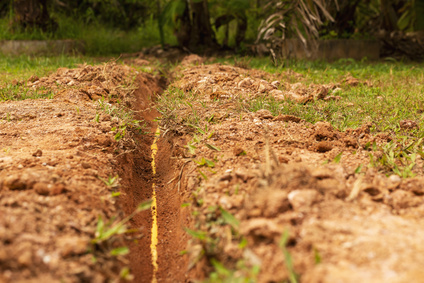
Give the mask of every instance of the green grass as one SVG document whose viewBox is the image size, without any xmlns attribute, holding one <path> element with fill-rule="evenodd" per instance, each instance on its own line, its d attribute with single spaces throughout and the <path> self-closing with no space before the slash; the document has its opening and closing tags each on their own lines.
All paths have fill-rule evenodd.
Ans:
<svg viewBox="0 0 424 283">
<path fill-rule="evenodd" d="M 118 55 L 122 53 L 127 53 L 140 52 L 143 48 L 153 46 L 160 43 L 157 21 L 152 17 L 146 20 L 144 24 L 127 31 L 116 28 L 112 28 L 101 24 L 94 20 L 87 24 L 83 19 L 76 19 L 60 15 L 52 14 L 53 18 L 57 21 L 58 27 L 55 33 L 41 31 L 37 29 L 27 30 L 18 30 L 12 31 L 9 26 L 10 19 L 6 18 L 0 19 L 0 40 L 38 40 L 61 39 L 70 39 L 83 40 L 86 54 L 91 56 Z M 172 32 L 171 28 L 165 27 L 164 31 L 167 44 L 177 44 L 176 39 Z"/>
<path fill-rule="evenodd" d="M 41 57 L 19 56 L 8 56 L 0 55 L 0 101 L 11 100 L 21 100 L 31 98 L 53 98 L 53 94 L 51 90 L 42 88 L 33 89 L 25 86 L 31 76 L 43 77 L 55 72 L 59 67 L 74 68 L 80 64 L 87 63 L 92 64 L 100 60 L 88 57 L 69 56 Z"/>
<path fill-rule="evenodd" d="M 8 56 L 0 55 L 0 86 L 9 83 L 13 80 L 17 80 L 18 81 L 27 79 L 33 75 L 40 77 L 45 76 L 56 71 L 59 67 L 74 68 L 81 64 L 85 63 L 92 64 L 101 60 L 96 58 L 79 56 L 64 56 L 66 55 L 51 57 L 46 57 L 16 56 Z"/>
<path fill-rule="evenodd" d="M 362 62 L 344 59 L 333 63 L 320 62 L 294 61 L 287 62 L 284 66 L 276 66 L 267 58 L 252 58 L 248 65 L 252 68 L 261 69 L 277 75 L 290 70 L 302 75 L 301 79 L 292 75 L 287 78 L 290 83 L 302 82 L 306 85 L 313 84 L 339 83 L 342 90 L 336 93 L 342 99 L 335 101 L 329 101 L 319 100 L 305 105 L 290 101 L 278 101 L 267 95 L 249 101 L 247 110 L 255 112 L 260 109 L 269 109 L 274 115 L 283 114 L 291 114 L 304 119 L 309 122 L 314 123 L 318 121 L 328 121 L 335 127 L 343 131 L 349 128 L 356 128 L 367 122 L 373 122 L 372 132 L 402 132 L 399 126 L 401 120 L 409 119 L 417 122 L 422 130 L 424 126 L 424 103 L 423 64 L 396 62 Z M 348 86 L 342 82 L 348 75 L 359 79 L 363 82 L 368 81 L 371 85 Z M 420 130 L 411 132 L 422 136 L 424 131 Z M 222 60 L 218 61 L 234 63 L 234 60 Z M 284 81 L 286 76 L 282 76 Z"/>
</svg>

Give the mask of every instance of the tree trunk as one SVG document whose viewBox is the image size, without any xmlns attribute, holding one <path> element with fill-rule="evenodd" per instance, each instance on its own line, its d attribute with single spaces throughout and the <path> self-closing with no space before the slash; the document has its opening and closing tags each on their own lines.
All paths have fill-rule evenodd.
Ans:
<svg viewBox="0 0 424 283">
<path fill-rule="evenodd" d="M 51 31 L 56 29 L 56 24 L 50 17 L 47 6 L 47 0 L 13 0 L 13 8 L 15 16 L 14 20 L 14 24 L 24 28 L 39 28 L 45 31 Z"/>
<path fill-rule="evenodd" d="M 394 31 L 398 30 L 397 24 L 398 18 L 398 17 L 392 5 L 393 1 L 389 0 L 381 0 L 380 3 L 381 10 L 382 24 L 381 28 L 388 31 Z"/>
<path fill-rule="evenodd" d="M 214 32 L 211 27 L 207 0 L 199 1 L 190 0 L 191 16 L 191 20 L 192 24 L 191 27 L 191 33 L 190 42 L 188 48 L 194 51 L 203 51 L 208 48 L 215 48 L 218 46 L 216 41 Z"/>
</svg>

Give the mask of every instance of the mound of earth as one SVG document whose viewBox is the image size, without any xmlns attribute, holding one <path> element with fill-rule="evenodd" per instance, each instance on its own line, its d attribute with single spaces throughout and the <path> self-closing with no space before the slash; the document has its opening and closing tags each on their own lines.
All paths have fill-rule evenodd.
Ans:
<svg viewBox="0 0 424 283">
<path fill-rule="evenodd" d="M 334 95 L 340 87 L 369 84 L 348 76 L 338 83 L 323 85 L 306 85 L 300 76 L 292 72 L 274 75 L 265 72 L 220 64 L 203 65 L 205 59 L 191 54 L 176 70 L 175 82 L 160 96 L 162 80 L 123 65 L 112 63 L 95 66 L 84 65 L 74 69 L 61 69 L 45 78 L 32 77 L 27 81 L 14 83 L 35 92 L 52 92 L 55 98 L 2 102 L 0 109 L 0 282 L 116 282 L 124 279 L 145 282 L 191 282 L 208 279 L 212 282 L 281 282 L 298 278 L 300 282 L 414 282 L 422 276 L 424 261 L 423 238 L 424 190 L 423 161 L 417 156 L 412 178 L 402 178 L 383 168 L 384 152 L 370 149 L 386 145 L 392 139 L 387 133 L 371 134 L 372 123 L 341 132 L 325 121 L 312 124 L 292 114 L 275 116 L 268 110 L 248 111 L 250 100 L 270 96 L 278 100 L 290 99 L 301 104 L 317 100 L 343 99 Z M 416 125 L 405 119 L 401 126 L 404 131 L 415 129 Z M 158 226 L 156 252 L 152 230 L 156 222 Z M 149 65 L 148 61 L 138 57 L 137 65 Z M 147 211 L 151 197 L 158 200 Z M 156 132 L 158 112 L 162 115 Z M 157 222 L 152 216 L 156 210 Z"/>
<path fill-rule="evenodd" d="M 286 80 L 282 80 L 281 77 L 294 74 L 272 75 L 264 71 L 243 68 L 219 64 L 203 65 L 199 65 L 202 61 L 195 57 L 195 67 L 187 68 L 182 70 L 183 78 L 173 83 L 173 86 L 187 92 L 190 91 L 196 94 L 206 94 L 212 99 L 228 99 L 241 98 L 248 99 L 267 94 L 278 100 L 290 99 L 300 103 L 304 103 L 318 99 L 325 99 L 327 100 L 336 99 L 340 97 L 329 94 L 340 89 L 340 83 L 321 85 L 312 84 L 307 86 L 301 82 L 290 83 Z M 357 85 L 360 83 L 357 79 L 347 78 L 343 83 L 346 85 Z M 188 60 L 182 62 L 188 62 L 181 66 L 186 66 L 192 61 Z"/>
<path fill-rule="evenodd" d="M 422 216 L 424 212 L 422 161 L 419 157 L 414 172 L 419 176 L 405 180 L 396 175 L 386 175 L 370 165 L 369 144 L 384 145 L 392 139 L 386 134 L 370 135 L 371 124 L 341 132 L 326 122 L 310 124 L 295 116 L 283 115 L 275 117 L 267 110 L 263 109 L 253 113 L 241 110 L 243 101 L 259 95 L 273 95 L 273 91 L 287 92 L 295 85 L 282 81 L 272 82 L 263 72 L 222 65 L 190 66 L 182 71 L 182 77 L 172 84 L 192 100 L 163 119 L 161 126 L 175 135 L 174 155 L 183 173 L 182 183 L 186 185 L 186 193 L 192 196 L 191 206 L 187 208 L 195 218 L 190 234 L 193 238 L 188 247 L 192 277 L 200 280 L 207 278 L 218 280 L 253 280 L 259 282 L 281 282 L 300 275 L 300 282 L 413 282 L 422 275 L 421 267 L 424 263 L 422 236 L 424 232 Z M 355 85 L 359 82 L 347 77 L 345 84 Z M 331 89 L 327 86 L 313 86 L 305 89 Z M 316 97 L 311 91 L 303 96 Z"/>
<path fill-rule="evenodd" d="M 0 169 L 0 282 L 115 282 L 124 277 L 129 278 L 126 267 L 130 264 L 125 250 L 114 249 L 128 245 L 128 238 L 149 238 L 148 224 L 135 226 L 133 232 L 128 234 L 124 217 L 133 212 L 139 203 L 150 198 L 151 192 L 147 191 L 134 198 L 133 186 L 137 178 L 132 176 L 139 166 L 150 168 L 147 149 L 152 138 L 144 134 L 152 125 L 151 116 L 157 115 L 148 111 L 153 97 L 161 91 L 155 78 L 147 74 L 139 74 L 129 67 L 111 63 L 98 66 L 86 65 L 76 69 L 59 69 L 56 73 L 44 78 L 31 77 L 27 83 L 21 83 L 25 88 L 49 90 L 55 94 L 55 98 L 4 102 L 0 104 Z M 139 178 L 149 176 L 151 171 L 147 170 Z M 132 109 L 145 112 L 132 113 Z M 145 125 L 137 120 L 147 120 Z M 137 161 L 140 157 L 147 161 Z M 145 217 L 151 214 L 147 210 Z"/>
</svg>

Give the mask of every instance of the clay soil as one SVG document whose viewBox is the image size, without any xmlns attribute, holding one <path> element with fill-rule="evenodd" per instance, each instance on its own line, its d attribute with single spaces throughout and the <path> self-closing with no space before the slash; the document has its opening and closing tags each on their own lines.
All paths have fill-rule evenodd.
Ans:
<svg viewBox="0 0 424 283">
<path fill-rule="evenodd" d="M 138 205 L 152 198 L 152 183 L 156 184 L 158 219 L 158 282 L 193 282 L 208 279 L 212 282 L 286 282 L 296 276 L 300 282 L 420 282 L 424 275 L 424 182 L 421 159 L 416 162 L 416 177 L 405 179 L 367 166 L 370 161 L 368 143 L 384 144 L 392 139 L 387 133 L 370 134 L 370 124 L 340 132 L 325 121 L 311 124 L 291 115 L 273 116 L 268 110 L 248 111 L 248 103 L 263 96 L 271 96 L 276 100 L 292 100 L 302 104 L 323 100 L 342 99 L 330 93 L 341 86 L 340 82 L 326 85 L 304 85 L 300 82 L 288 83 L 286 74 L 273 75 L 260 71 L 218 64 L 204 65 L 202 58 L 190 56 L 178 66 L 167 90 L 163 89 L 163 80 L 127 66 L 111 63 L 95 66 L 85 65 L 75 69 L 61 69 L 45 78 L 32 77 L 26 82 L 16 82 L 24 87 L 46 89 L 55 93 L 55 98 L 0 102 L 0 282 L 118 282 L 124 278 L 127 266 L 134 282 L 151 282 L 153 273 L 150 251 L 151 210 L 134 213 Z M 152 174 L 150 147 L 157 127 L 161 130 L 156 158 L 157 175 Z M 164 101 L 176 90 L 192 98 L 171 110 Z M 127 218 L 126 230 L 103 238 L 105 232 Z M 129 246 L 129 253 L 116 253 L 116 248 Z M 344 84 L 366 83 L 348 77 Z M 143 59 L 143 66 L 150 63 Z"/>
</svg>

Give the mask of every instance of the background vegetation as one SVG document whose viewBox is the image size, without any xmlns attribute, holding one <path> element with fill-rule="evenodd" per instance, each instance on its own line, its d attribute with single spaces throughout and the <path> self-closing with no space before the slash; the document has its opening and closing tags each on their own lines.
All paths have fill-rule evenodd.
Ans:
<svg viewBox="0 0 424 283">
<path fill-rule="evenodd" d="M 302 0 L 275 0 L 269 1 L 257 0 L 131 0 L 7 0 L 0 3 L 0 39 L 60 39 L 67 38 L 85 40 L 88 55 L 100 55 L 139 51 L 143 48 L 159 44 L 178 45 L 194 52 L 203 52 L 209 48 L 226 50 L 231 49 L 239 53 L 246 53 L 252 44 L 263 42 L 268 43 L 296 36 L 304 41 L 316 38 L 378 38 L 389 44 L 394 45 L 386 39 L 395 32 L 403 34 L 424 30 L 424 18 L 419 16 L 424 13 L 424 0 L 314 0 L 310 1 Z"/>
</svg>

